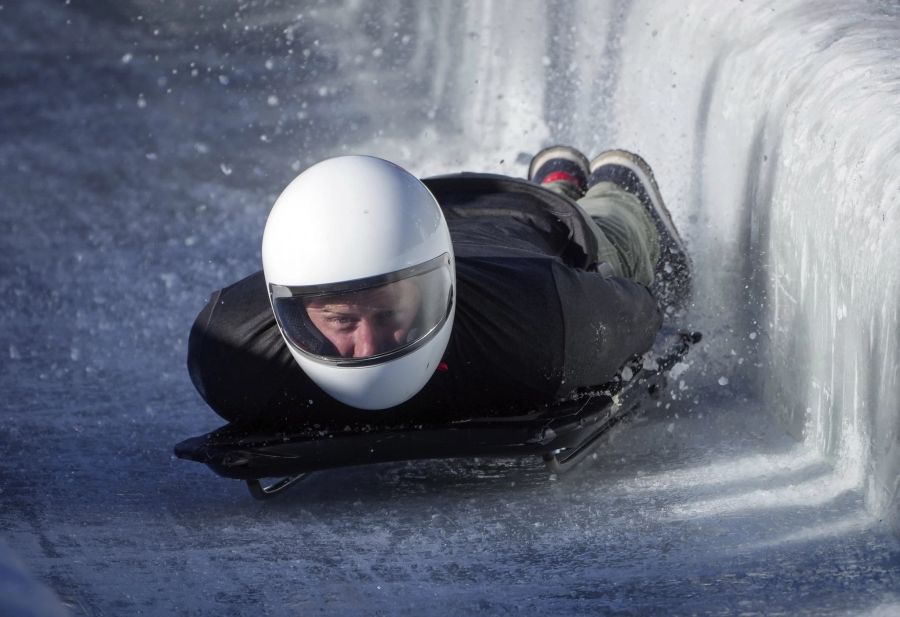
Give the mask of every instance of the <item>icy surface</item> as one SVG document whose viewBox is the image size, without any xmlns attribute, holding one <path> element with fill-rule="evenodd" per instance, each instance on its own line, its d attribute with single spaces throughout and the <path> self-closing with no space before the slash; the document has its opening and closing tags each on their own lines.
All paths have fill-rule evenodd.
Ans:
<svg viewBox="0 0 900 617">
<path fill-rule="evenodd" d="M 54 591 L 74 615 L 508 614 L 900 615 L 900 545 L 890 528 L 898 529 L 900 454 L 899 268 L 900 86 L 897 73 L 900 14 L 895 3 L 842 1 L 716 2 L 393 2 L 369 3 L 74 1 L 0 2 L 0 243 L 1 387 L 6 401 L 0 423 L 0 534 L 34 576 Z M 258 269 L 262 224 L 277 194 L 298 171 L 324 156 L 357 151 L 391 158 L 422 175 L 467 169 L 523 175 L 531 152 L 557 141 L 573 143 L 591 154 L 611 145 L 635 149 L 649 160 L 698 266 L 698 298 L 689 320 L 706 334 L 704 345 L 681 365 L 660 405 L 612 432 L 590 460 L 566 477 L 550 476 L 538 461 L 437 461 L 319 473 L 274 503 L 255 503 L 241 485 L 171 456 L 173 443 L 221 424 L 193 391 L 183 366 L 189 325 L 211 291 Z"/>
</svg>

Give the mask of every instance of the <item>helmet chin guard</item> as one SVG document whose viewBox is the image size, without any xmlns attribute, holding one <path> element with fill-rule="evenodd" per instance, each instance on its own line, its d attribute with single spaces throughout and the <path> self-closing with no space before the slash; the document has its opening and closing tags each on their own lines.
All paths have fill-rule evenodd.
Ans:
<svg viewBox="0 0 900 617">
<path fill-rule="evenodd" d="M 265 276 L 278 327 L 296 362 L 322 389 L 341 402 L 362 409 L 385 409 L 409 400 L 427 383 L 440 361 L 448 342 L 455 310 L 455 262 L 447 224 L 436 200 L 418 179 L 390 162 L 367 156 L 346 156 L 326 160 L 302 172 L 280 195 L 267 219 L 262 249 Z"/>
</svg>

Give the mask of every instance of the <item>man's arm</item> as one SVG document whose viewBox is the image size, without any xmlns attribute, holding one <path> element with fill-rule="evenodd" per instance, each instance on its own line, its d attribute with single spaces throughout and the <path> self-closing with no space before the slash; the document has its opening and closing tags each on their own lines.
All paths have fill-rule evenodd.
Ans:
<svg viewBox="0 0 900 617">
<path fill-rule="evenodd" d="M 300 409 L 313 403 L 328 405 L 332 402 L 299 368 L 284 343 L 272 312 L 264 277 L 260 271 L 213 294 L 195 321 L 189 338 L 187 363 L 190 376 L 199 393 L 214 411 L 229 421 L 245 423 L 284 423 Z"/>
</svg>

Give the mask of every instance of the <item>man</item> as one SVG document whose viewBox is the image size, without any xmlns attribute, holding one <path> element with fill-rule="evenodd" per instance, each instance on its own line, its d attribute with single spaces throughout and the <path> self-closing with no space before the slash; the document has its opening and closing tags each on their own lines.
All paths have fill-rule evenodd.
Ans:
<svg viewBox="0 0 900 617">
<path fill-rule="evenodd" d="M 540 151 L 531 162 L 528 182 L 502 176 L 464 173 L 420 181 L 392 163 L 371 157 L 351 156 L 326 160 L 305 171 L 285 189 L 270 213 L 263 239 L 264 270 L 214 294 L 191 330 L 188 365 L 194 385 L 213 409 L 231 422 L 283 426 L 317 419 L 337 422 L 379 409 L 378 418 L 428 419 L 522 413 L 608 382 L 626 361 L 650 348 L 666 311 L 684 309 L 690 289 L 689 261 L 647 164 L 634 154 L 616 149 L 590 160 L 572 147 L 557 146 Z"/>
</svg>

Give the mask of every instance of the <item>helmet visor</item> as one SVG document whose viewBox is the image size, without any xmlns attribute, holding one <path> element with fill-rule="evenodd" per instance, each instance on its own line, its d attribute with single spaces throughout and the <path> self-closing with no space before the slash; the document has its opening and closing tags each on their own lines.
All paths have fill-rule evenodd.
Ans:
<svg viewBox="0 0 900 617">
<path fill-rule="evenodd" d="M 449 255 L 445 254 L 425 263 L 385 275 L 326 285 L 298 286 L 270 285 L 270 297 L 277 322 L 288 343 L 303 354 L 318 361 L 338 365 L 362 365 L 379 363 L 413 351 L 433 337 L 450 315 L 453 299 L 453 286 Z"/>
</svg>

